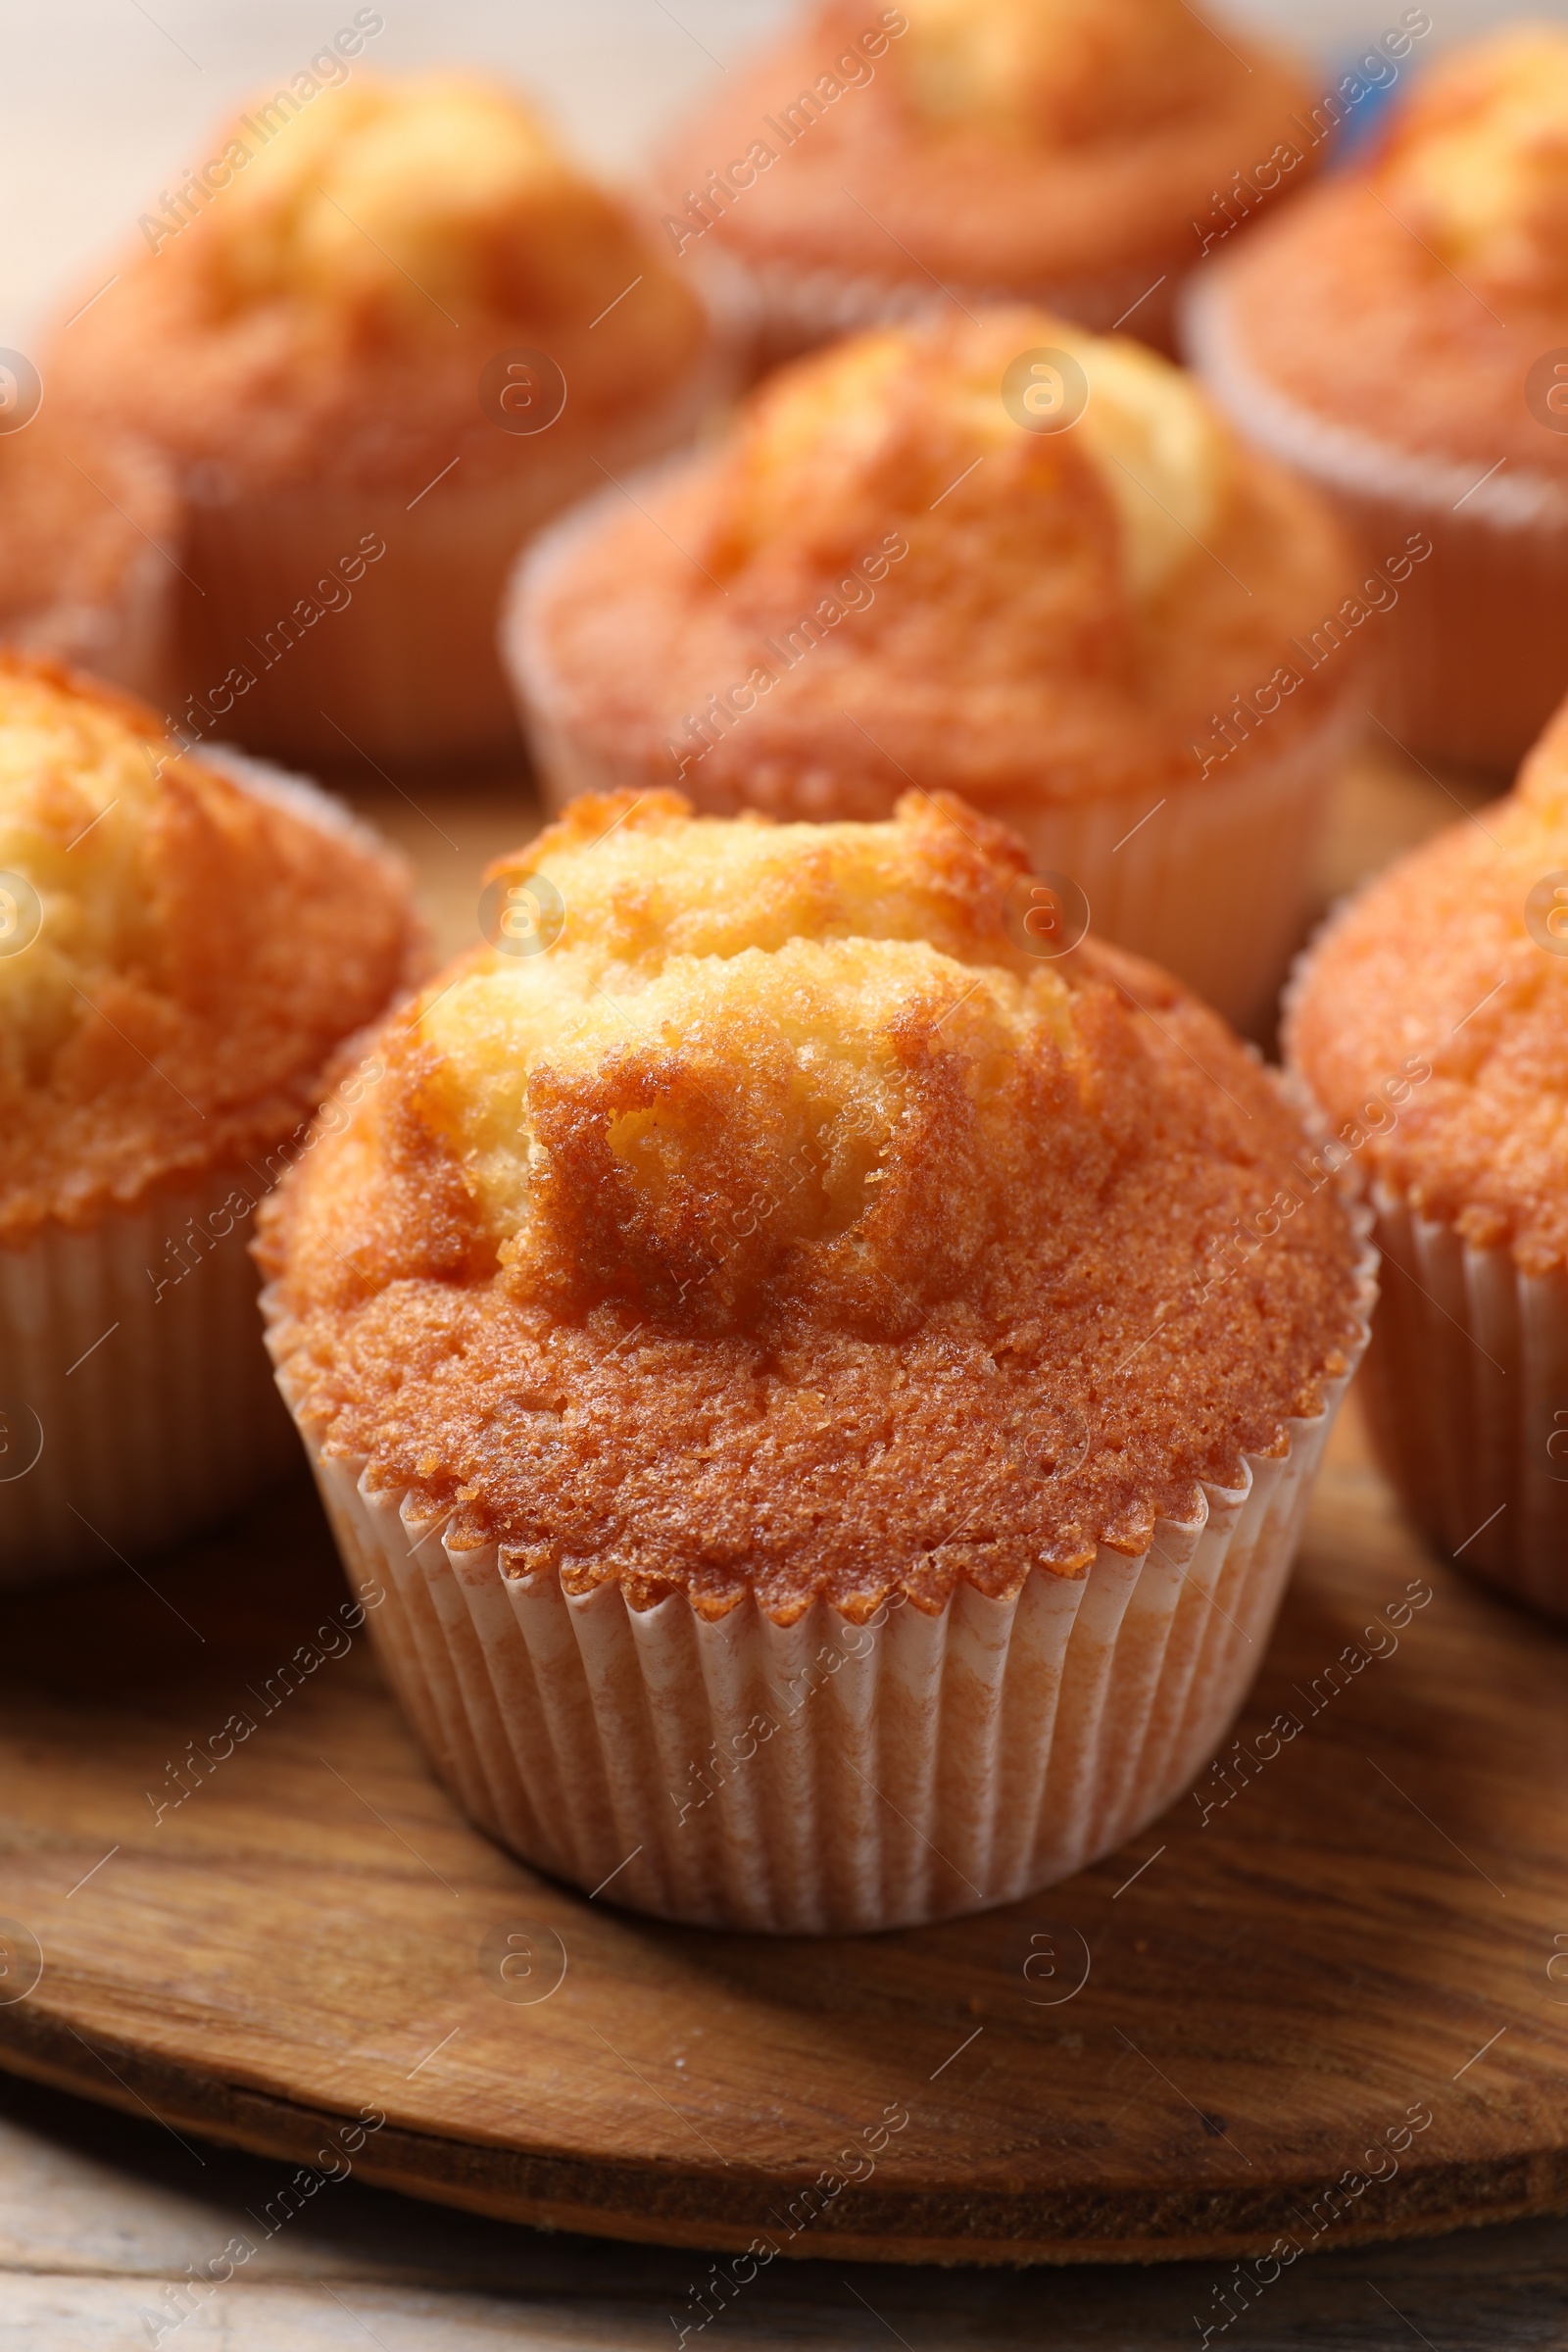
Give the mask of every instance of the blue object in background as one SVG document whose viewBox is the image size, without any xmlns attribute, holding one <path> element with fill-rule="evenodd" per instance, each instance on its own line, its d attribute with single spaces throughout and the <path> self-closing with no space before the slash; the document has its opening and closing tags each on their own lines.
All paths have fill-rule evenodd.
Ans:
<svg viewBox="0 0 1568 2352">
<path fill-rule="evenodd" d="M 1399 64 L 1396 78 L 1366 86 L 1364 95 L 1351 104 L 1335 137 L 1329 169 L 1334 171 L 1359 161 L 1362 153 L 1378 135 L 1391 109 L 1402 102 L 1427 62 L 1418 48 Z M 1365 49 L 1341 56 L 1326 78 L 1325 89 L 1338 92 L 1348 77 L 1368 82 L 1362 68 L 1369 54 Z"/>
</svg>

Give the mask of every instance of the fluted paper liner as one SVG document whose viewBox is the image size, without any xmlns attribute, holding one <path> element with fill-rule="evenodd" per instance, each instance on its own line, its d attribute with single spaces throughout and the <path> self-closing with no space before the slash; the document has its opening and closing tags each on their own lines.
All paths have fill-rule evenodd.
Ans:
<svg viewBox="0 0 1568 2352">
<path fill-rule="evenodd" d="M 720 284 L 740 281 L 755 324 L 754 372 L 760 373 L 840 337 L 886 325 L 920 324 L 950 314 L 953 303 L 972 313 L 988 307 L 1030 307 L 1104 335 L 1125 324 L 1126 333 L 1165 353 L 1172 352 L 1180 272 L 1155 261 L 1028 287 L 954 286 L 924 277 L 895 280 L 826 268 L 808 268 L 778 260 L 747 260 L 728 248 L 693 255 L 694 275 L 706 285 L 711 270 Z"/>
<path fill-rule="evenodd" d="M 1318 416 L 1262 377 L 1242 355 L 1228 312 L 1229 291 L 1222 272 L 1206 282 L 1193 281 L 1183 307 L 1183 345 L 1189 363 L 1244 436 L 1312 482 L 1337 507 L 1374 565 L 1400 554 L 1411 531 L 1424 532 L 1435 551 L 1399 584 L 1399 603 L 1378 624 L 1382 661 L 1376 699 L 1379 714 L 1400 743 L 1436 757 L 1509 772 L 1534 742 L 1568 687 L 1568 659 L 1556 618 L 1568 602 L 1568 481 L 1516 465 L 1487 474 L 1484 461 L 1458 462 L 1398 447 Z"/>
<path fill-rule="evenodd" d="M 288 1424 L 272 1394 L 258 1317 L 258 1278 L 246 1252 L 248 1222 L 224 1208 L 234 1192 L 254 1199 L 256 1180 L 242 1166 L 225 1166 L 190 1185 L 160 1188 L 132 1207 L 111 1209 L 83 1231 L 49 1223 L 23 1248 L 0 1247 L 0 1588 L 106 1568 L 171 1545 L 233 1510 L 286 1471 L 293 1451 Z M 191 1263 L 185 1275 L 169 1245 L 183 1241 Z M 211 1231 L 215 1219 L 222 1232 L 211 1248 L 189 1239 Z"/>
<path fill-rule="evenodd" d="M 1035 1569 L 1012 1599 L 990 1599 L 962 1581 L 938 1613 L 891 1600 L 858 1625 L 819 1598 L 793 1625 L 775 1623 L 750 1595 L 715 1621 L 678 1593 L 639 1612 L 614 1581 L 571 1596 L 555 1573 L 512 1574 L 499 1547 L 458 1548 L 447 1512 L 429 1518 L 363 1458 L 328 1454 L 307 1428 L 304 1440 L 352 1582 L 363 1594 L 386 1593 L 369 1621 L 390 1682 L 436 1767 L 471 1819 L 528 1863 L 632 1908 L 690 1923 L 793 1935 L 910 1926 L 1007 1902 L 1063 1878 L 1132 1837 L 1187 1788 L 1221 1740 L 1258 1668 L 1291 1566 L 1310 1488 L 1353 1365 L 1323 1385 L 1324 1410 L 1291 1423 L 1279 1455 L 1244 1457 L 1245 1482 L 1234 1491 L 1205 1486 L 1193 1523 L 1158 1522 L 1149 1551 L 1133 1559 L 1104 1546 L 1077 1578 Z M 1370 1258 L 1363 1263 L 1363 1310 L 1373 1294 Z"/>
<path fill-rule="evenodd" d="M 743 323 L 725 318 L 689 375 L 655 405 L 628 394 L 627 413 L 587 443 L 562 440 L 551 428 L 519 439 L 519 462 L 499 476 L 469 483 L 462 466 L 394 494 L 330 481 L 239 497 L 222 483 L 187 496 L 188 568 L 204 582 L 204 595 L 185 594 L 179 619 L 185 683 L 208 693 L 237 660 L 256 681 L 228 705 L 225 729 L 295 759 L 345 761 L 357 751 L 411 760 L 484 755 L 515 746 L 515 718 L 494 650 L 496 617 L 509 570 L 519 550 L 552 518 L 606 481 L 691 441 L 708 415 L 736 389 Z M 291 617 L 319 578 L 328 608 L 307 630 Z M 338 561 L 363 557 L 364 538 L 383 545 L 351 586 L 336 577 Z"/>
<path fill-rule="evenodd" d="M 1520 1599 L 1568 1620 L 1568 1274 L 1526 1275 L 1506 1249 L 1478 1249 L 1462 1239 L 1448 1222 L 1424 1216 L 1396 1190 L 1382 1182 L 1372 1189 L 1376 1240 L 1392 1269 L 1378 1309 L 1365 1376 L 1367 1409 L 1377 1450 L 1412 1517 L 1430 1539 L 1460 1565 Z"/>
<path fill-rule="evenodd" d="M 1244 1033 L 1262 1035 L 1310 916 L 1315 855 L 1332 789 L 1363 731 L 1363 696 L 1348 665 L 1347 690 L 1308 734 L 1296 733 L 1283 751 L 1216 761 L 1211 774 L 1188 774 L 1162 794 L 1157 781 L 1060 802 L 1028 792 L 987 795 L 984 809 L 1022 836 L 1037 871 L 1065 875 L 1085 894 L 1093 932 L 1172 971 Z M 502 622 L 502 643 L 544 799 L 557 811 L 579 793 L 675 787 L 701 808 L 728 815 L 738 805 L 730 795 L 706 794 L 700 760 L 681 778 L 635 760 L 606 757 L 588 743 L 577 715 L 582 698 L 556 666 L 536 616 L 555 573 L 626 495 L 614 488 L 590 499 L 542 534 L 516 566 Z M 689 461 L 651 469 L 632 484 L 640 501 Z M 832 808 L 811 808 L 813 820 L 833 815 Z"/>
</svg>

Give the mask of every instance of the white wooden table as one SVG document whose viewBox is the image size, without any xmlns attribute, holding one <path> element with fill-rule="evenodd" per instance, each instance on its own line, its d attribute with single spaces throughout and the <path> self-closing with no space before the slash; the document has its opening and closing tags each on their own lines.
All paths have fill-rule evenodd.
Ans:
<svg viewBox="0 0 1568 2352">
<path fill-rule="evenodd" d="M 188 2352 L 476 2352 L 506 2343 L 521 2352 L 669 2352 L 704 2257 L 540 2234 L 421 2205 L 346 2180 L 323 2190 L 235 2277 L 159 2338 L 188 2265 L 199 2269 L 275 2196 L 290 2168 L 201 2146 L 198 2161 L 162 2129 L 0 2077 L 0 2352 L 147 2352 L 156 2340 Z M 911 2352 L 975 2352 L 1037 2346 L 1064 2352 L 1188 2352 L 1200 2340 L 1193 2313 L 1209 2311 L 1215 2265 L 1056 2272 L 933 2271 L 782 2263 L 762 2273 L 747 2298 L 710 2331 L 705 2352 L 798 2352 L 806 2346 L 866 2352 L 901 2342 Z M 1250 2352 L 1405 2352 L 1423 2340 L 1436 2352 L 1534 2352 L 1568 2345 L 1568 2223 L 1541 2223 L 1404 2246 L 1302 2260 L 1228 2341 Z"/>
</svg>

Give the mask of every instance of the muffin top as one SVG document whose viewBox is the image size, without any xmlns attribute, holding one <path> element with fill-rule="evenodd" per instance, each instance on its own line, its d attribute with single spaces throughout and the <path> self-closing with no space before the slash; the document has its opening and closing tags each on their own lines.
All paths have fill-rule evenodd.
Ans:
<svg viewBox="0 0 1568 2352">
<path fill-rule="evenodd" d="M 656 402 L 689 372 L 707 341 L 702 307 L 644 243 L 624 209 L 576 170 L 529 109 L 502 87 L 450 74 L 388 82 L 367 75 L 321 93 L 286 117 L 263 97 L 217 137 L 202 181 L 183 190 L 183 208 L 143 216 L 143 239 L 122 260 L 120 280 L 57 341 L 45 374 L 61 401 L 125 421 L 194 464 L 208 460 L 253 487 L 311 477 L 329 448 L 334 480 L 400 483 L 430 455 L 482 470 L 526 461 L 532 440 L 502 430 L 480 411 L 480 372 L 501 354 L 542 350 L 566 377 L 566 409 L 550 435 L 595 433 L 631 399 Z"/>
<path fill-rule="evenodd" d="M 708 191 L 715 235 L 754 261 L 931 287 L 933 277 L 967 288 L 1041 296 L 1077 278 L 1128 268 L 1185 268 L 1198 256 L 1192 219 L 1205 218 L 1242 161 L 1256 165 L 1292 136 L 1290 113 L 1310 103 L 1305 81 L 1292 67 L 1228 25 L 1222 35 L 1181 0 L 914 0 L 878 12 L 851 0 L 828 0 L 751 69 L 728 73 L 718 95 L 682 134 L 658 175 L 676 251 L 704 227 L 689 199 Z M 734 195 L 712 199 L 714 171 Z M 1291 174 L 1291 185 L 1313 169 L 1309 156 Z"/>
<path fill-rule="evenodd" d="M 323 1066 L 337 1043 L 383 1011 L 420 953 L 401 865 L 326 800 L 281 782 L 243 789 L 194 759 L 173 757 L 148 710 L 48 664 L 0 655 L 0 1242 L 24 1243 L 45 1218 L 85 1223 L 113 1204 L 136 1201 L 154 1183 L 266 1151 L 315 1112 Z"/>
<path fill-rule="evenodd" d="M 914 121 L 928 136 L 997 137 L 1036 149 L 1058 149 L 1123 137 L 1169 122 L 1219 97 L 1240 76 L 1225 70 L 1217 42 L 1179 0 L 906 0 L 907 30 L 890 68 Z"/>
<path fill-rule="evenodd" d="M 949 783 L 982 804 L 1019 793 L 1066 800 L 1138 782 L 1167 791 L 1202 774 L 1218 712 L 1288 665 L 1294 683 L 1272 693 L 1272 714 L 1239 743 L 1231 772 L 1276 756 L 1320 720 L 1355 652 L 1315 666 L 1289 640 L 1311 635 L 1352 583 L 1348 548 L 1315 496 L 1236 443 L 1190 377 L 1130 340 L 1093 337 L 1043 313 L 1008 309 L 940 326 L 876 330 L 783 369 L 753 395 L 728 442 L 627 500 L 617 493 L 540 556 L 521 592 L 539 703 L 611 759 L 632 758 L 718 808 L 757 804 L 782 814 L 884 815 L 905 781 Z"/>
<path fill-rule="evenodd" d="M 480 947 L 441 977 L 381 1048 L 389 1075 L 295 1172 L 263 1218 L 275 1351 L 299 1416 L 331 1455 L 367 1461 L 369 1486 L 411 1494 L 420 1514 L 451 1511 L 455 1545 L 499 1544 L 512 1574 L 559 1574 L 572 1592 L 616 1578 L 639 1608 L 680 1589 L 716 1616 L 751 1590 L 784 1622 L 820 1594 L 860 1615 L 895 1589 L 935 1609 L 962 1576 L 995 1595 L 1013 1592 L 1035 1563 L 1079 1574 L 1102 1542 L 1136 1556 L 1159 1517 L 1200 1513 L 1200 1482 L 1243 1484 L 1242 1454 L 1278 1451 L 1356 1343 L 1359 1289 L 1346 1208 L 1332 1182 L 1310 1172 L 1305 1141 L 1261 1066 L 1209 1012 L 1154 968 L 1089 944 L 1045 960 L 1021 845 L 955 800 L 907 796 L 892 823 L 777 826 L 762 818 L 694 819 L 678 795 L 588 797 L 495 877 L 518 912 L 509 951 Z M 1301 1206 L 1265 1244 L 1239 1240 L 1245 1222 L 1295 1181 Z"/>
<path fill-rule="evenodd" d="M 1387 199 L 1440 259 L 1493 289 L 1539 293 L 1568 303 L 1568 32 L 1555 24 L 1518 25 L 1446 61 L 1426 78 L 1389 136 L 1377 176 Z"/>
<path fill-rule="evenodd" d="M 1399 447 L 1494 466 L 1502 459 L 1556 478 L 1568 474 L 1568 434 L 1560 395 L 1568 370 L 1552 371 L 1568 343 L 1568 29 L 1543 23 L 1453 50 L 1422 79 L 1362 170 L 1324 184 L 1239 247 L 1223 264 L 1226 318 L 1240 355 L 1316 414 Z"/>
<path fill-rule="evenodd" d="M 1425 1214 L 1453 1224 L 1477 1248 L 1509 1248 L 1525 1273 L 1542 1274 L 1568 1265 L 1568 714 L 1558 714 L 1506 798 L 1436 837 L 1380 876 L 1338 916 L 1313 952 L 1288 1016 L 1288 1050 L 1332 1121 L 1354 1120 L 1369 1134 L 1360 1156 L 1370 1175 L 1385 1177 Z M 1391 1122 L 1372 1100 L 1390 1074 L 1411 1061 L 1432 1072 Z"/>
</svg>

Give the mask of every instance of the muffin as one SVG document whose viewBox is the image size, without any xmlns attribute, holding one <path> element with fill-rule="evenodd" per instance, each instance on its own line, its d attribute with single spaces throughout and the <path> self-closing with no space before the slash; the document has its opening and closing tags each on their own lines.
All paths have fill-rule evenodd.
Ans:
<svg viewBox="0 0 1568 2352">
<path fill-rule="evenodd" d="M 248 765 L 229 773 L 170 753 L 144 708 L 47 664 L 0 655 L 0 1584 L 100 1567 L 170 1544 L 240 1505 L 292 1458 L 290 1433 L 270 1389 L 246 1244 L 255 1203 L 306 1146 L 335 1047 L 388 1008 L 420 952 L 402 867 L 368 833 L 311 788 Z M 344 1079 L 349 1095 L 368 1083 L 364 1066 Z"/>
<path fill-rule="evenodd" d="M 260 105 L 218 138 L 219 161 L 164 214 L 143 216 L 141 242 L 122 258 L 117 282 L 54 341 L 43 370 L 62 413 L 148 441 L 174 468 L 185 514 L 174 644 L 179 720 L 291 758 L 415 761 L 514 749 L 515 725 L 493 645 L 506 566 L 542 519 L 627 466 L 686 439 L 727 369 L 714 329 L 698 299 L 643 241 L 623 210 L 576 170 L 525 107 L 498 87 L 453 77 L 379 83 L 368 76 L 320 93 L 291 119 Z"/>
<path fill-rule="evenodd" d="M 1174 290 L 1217 238 L 1310 176 L 1322 152 L 1309 84 L 1299 70 L 1238 29 L 1220 32 L 1182 0 L 912 0 L 879 11 L 835 0 L 815 8 L 748 70 L 737 71 L 684 131 L 657 172 L 662 234 L 673 254 L 698 276 L 717 262 L 743 269 L 759 318 L 761 360 L 771 364 L 854 327 L 1008 297 L 1042 304 L 1102 331 L 1129 320 L 1144 339 L 1169 346 Z"/>
<path fill-rule="evenodd" d="M 909 795 L 890 822 L 819 826 L 696 817 L 676 794 L 587 798 L 488 882 L 483 945 L 444 974 L 378 1047 L 388 1077 L 263 1207 L 270 1346 L 355 1584 L 388 1597 L 372 1619 L 392 1681 L 438 1768 L 475 1821 L 533 1864 L 633 1908 L 708 1925 L 808 1933 L 901 1926 L 1011 1900 L 1115 1846 L 1174 1798 L 1220 1740 L 1260 1660 L 1328 1427 L 1363 1343 L 1369 1281 L 1348 1209 L 1258 1060 L 1164 974 L 1105 948 L 1042 957 L 1015 914 L 1030 886 L 1022 845 L 956 801 Z M 1297 1213 L 1254 1243 L 1252 1221 L 1294 1186 Z"/>
<path fill-rule="evenodd" d="M 1313 849 L 1328 793 L 1362 718 L 1359 630 L 1323 631 L 1357 583 L 1348 543 L 1319 501 L 1271 465 L 1243 450 L 1182 372 L 1129 340 L 1092 338 L 1042 313 L 1006 310 L 943 324 L 876 330 L 797 364 L 753 395 L 727 442 L 557 525 L 520 565 L 503 632 L 544 789 L 556 807 L 579 790 L 677 786 L 714 812 L 750 806 L 787 817 L 884 817 L 906 787 L 953 790 L 1021 834 L 1040 871 L 1062 879 L 1079 924 L 1168 966 L 1243 1028 L 1264 1022 L 1309 916 Z"/>
<path fill-rule="evenodd" d="M 1340 913 L 1314 947 L 1293 988 L 1285 1037 L 1292 1062 L 1338 1138 L 1335 1153 L 1355 1171 L 1376 1211 L 1376 1238 L 1388 1267 L 1363 1384 L 1381 1459 L 1427 1539 L 1484 1579 L 1560 1618 L 1568 1618 L 1568 1140 L 1562 1105 L 1568 1095 L 1568 716 L 1560 713 L 1507 800 L 1436 837 L 1378 878 Z"/>
<path fill-rule="evenodd" d="M 71 430 L 47 411 L 25 428 L 0 437 L 0 642 L 89 668 L 101 678 L 151 697 L 162 694 L 175 570 L 169 552 L 177 541 L 177 507 L 169 473 L 149 449 Z"/>
<path fill-rule="evenodd" d="M 1328 182 L 1215 265 L 1189 300 L 1186 348 L 1209 388 L 1250 439 L 1314 481 L 1343 511 L 1374 562 L 1423 536 L 1434 553 L 1404 583 L 1379 636 L 1388 658 L 1377 709 L 1394 735 L 1422 756 L 1511 772 L 1568 687 L 1568 648 L 1555 618 L 1568 592 L 1568 30 L 1530 24 L 1451 54 L 1422 81 L 1364 169 Z"/>
</svg>

